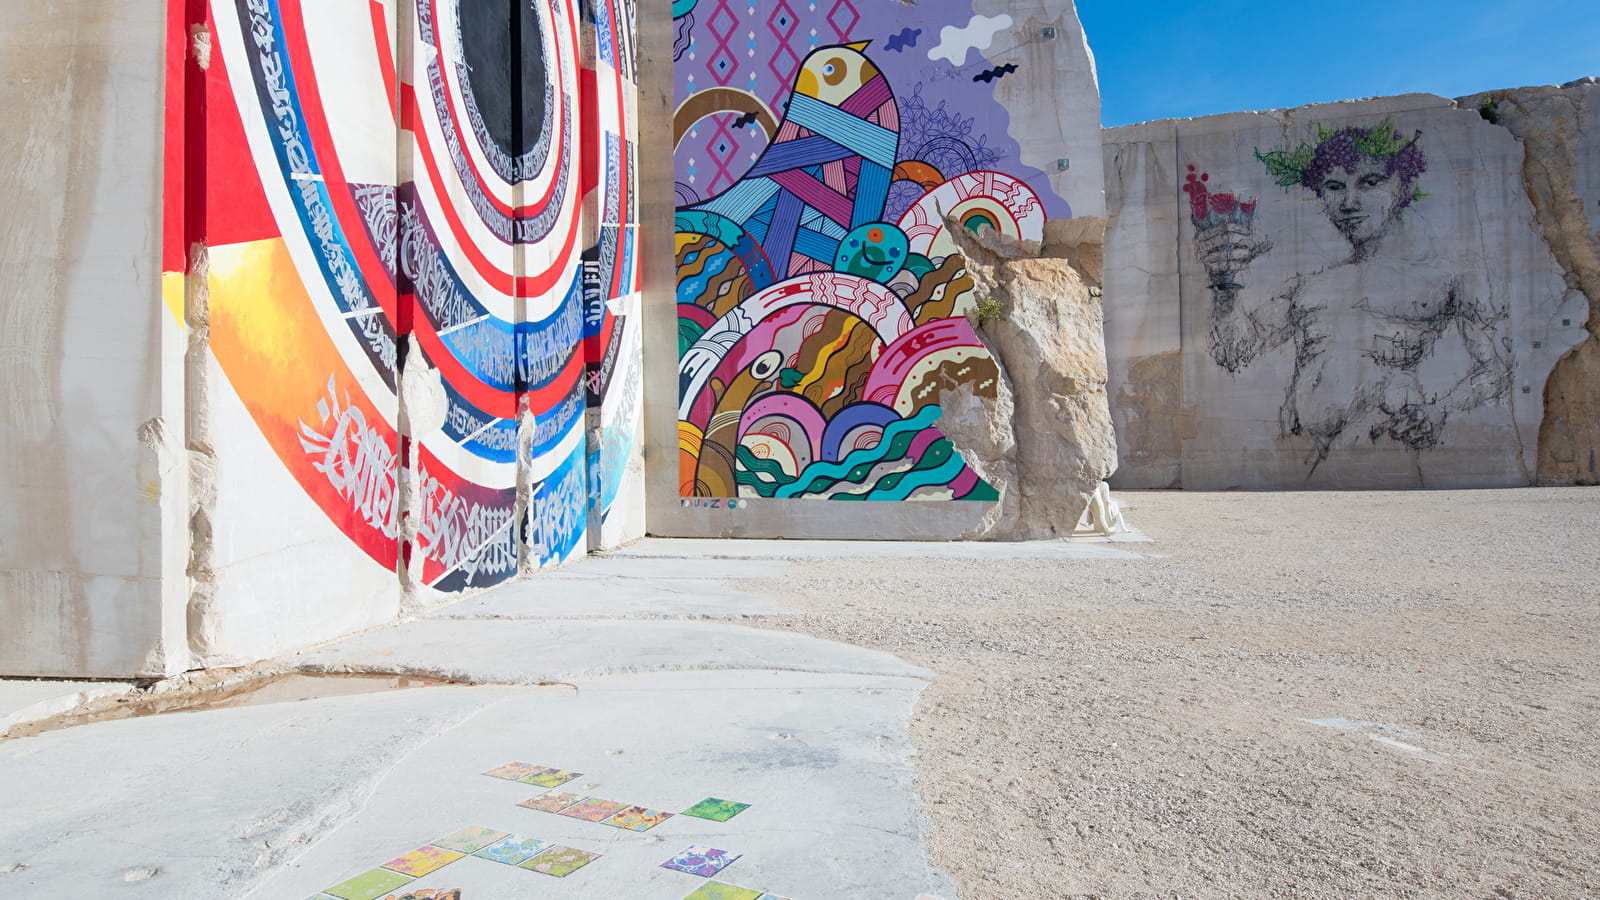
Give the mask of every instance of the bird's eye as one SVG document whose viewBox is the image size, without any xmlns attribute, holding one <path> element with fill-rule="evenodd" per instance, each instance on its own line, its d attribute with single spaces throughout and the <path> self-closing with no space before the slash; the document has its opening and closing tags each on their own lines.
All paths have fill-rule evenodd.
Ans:
<svg viewBox="0 0 1600 900">
<path fill-rule="evenodd" d="M 827 63 L 824 68 L 824 73 L 827 75 L 833 75 L 836 71 L 836 66 L 832 63 Z"/>
</svg>

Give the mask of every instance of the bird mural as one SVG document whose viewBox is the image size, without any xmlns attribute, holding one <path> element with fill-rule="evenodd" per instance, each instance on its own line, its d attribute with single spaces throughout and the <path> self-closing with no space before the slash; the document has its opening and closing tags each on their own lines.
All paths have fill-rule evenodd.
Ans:
<svg viewBox="0 0 1600 900">
<path fill-rule="evenodd" d="M 689 199 L 676 209 L 679 340 L 680 493 L 687 497 L 865 500 L 998 499 L 938 428 L 940 392 L 965 384 L 979 400 L 997 397 L 999 369 L 964 317 L 974 282 L 945 230 L 946 219 L 1036 240 L 1044 218 L 1036 197 L 1023 183 L 994 172 L 943 173 L 925 161 L 902 159 L 902 113 L 888 78 L 868 54 L 871 41 L 817 47 L 799 63 L 780 118 L 752 93 L 724 86 L 697 92 L 679 107 L 674 126 L 680 140 L 707 116 L 726 115 L 762 130 L 768 139 L 747 170 L 711 197 Z M 892 190 L 917 195 L 892 222 L 885 214 Z"/>
<path fill-rule="evenodd" d="M 865 53 L 870 41 L 821 48 L 811 53 L 799 67 L 787 108 L 770 144 L 748 172 L 720 194 L 679 212 L 679 231 L 695 231 L 715 237 L 737 250 L 758 289 L 794 275 L 834 269 L 848 238 L 865 238 L 864 226 L 874 226 L 885 246 L 868 251 L 859 268 L 891 277 L 907 262 L 894 225 L 881 222 L 899 151 L 899 113 L 889 82 Z"/>
</svg>

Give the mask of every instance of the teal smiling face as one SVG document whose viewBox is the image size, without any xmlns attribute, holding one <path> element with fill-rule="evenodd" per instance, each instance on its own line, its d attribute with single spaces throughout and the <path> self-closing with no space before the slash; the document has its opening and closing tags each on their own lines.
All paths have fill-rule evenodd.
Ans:
<svg viewBox="0 0 1600 900">
<path fill-rule="evenodd" d="M 905 267 L 909 253 L 909 244 L 906 235 L 896 226 L 883 223 L 872 223 L 854 228 L 841 242 L 835 264 L 837 270 L 885 283 L 890 281 Z"/>
</svg>

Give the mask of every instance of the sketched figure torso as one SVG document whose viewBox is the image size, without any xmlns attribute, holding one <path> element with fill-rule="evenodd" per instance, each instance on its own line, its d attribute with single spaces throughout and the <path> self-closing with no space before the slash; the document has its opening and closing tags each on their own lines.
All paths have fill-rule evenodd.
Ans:
<svg viewBox="0 0 1600 900">
<path fill-rule="evenodd" d="M 1438 447 L 1451 414 L 1474 409 L 1509 396 L 1513 369 L 1505 311 L 1486 303 L 1476 280 L 1437 265 L 1427 254 L 1397 251 L 1393 237 L 1405 209 L 1427 196 L 1413 184 L 1427 166 L 1416 136 L 1406 142 L 1389 120 L 1373 129 L 1319 130 L 1320 144 L 1258 156 L 1284 187 L 1298 184 L 1316 193 L 1325 215 L 1351 249 L 1348 257 L 1313 273 L 1293 276 L 1271 295 L 1250 291 L 1234 277 L 1274 246 L 1237 223 L 1198 228 L 1196 238 L 1212 291 L 1210 349 L 1214 362 L 1236 375 L 1267 351 L 1291 347 L 1294 359 L 1279 416 L 1282 433 L 1307 439 L 1312 473 L 1336 446 L 1390 440 L 1416 453 Z"/>
<path fill-rule="evenodd" d="M 1412 261 L 1367 260 L 1342 262 L 1314 274 L 1290 278 L 1274 295 L 1253 304 L 1235 289 L 1230 297 L 1215 297 L 1210 344 L 1214 361 L 1237 374 L 1263 353 L 1283 347 L 1292 349 L 1293 365 L 1278 419 L 1283 433 L 1304 437 L 1312 445 L 1308 461 L 1314 471 L 1336 445 L 1388 439 L 1419 452 L 1437 446 L 1451 413 L 1474 409 L 1504 397 L 1510 390 L 1511 368 L 1508 341 L 1502 334 L 1506 313 L 1491 310 L 1474 298 L 1460 275 Z"/>
</svg>

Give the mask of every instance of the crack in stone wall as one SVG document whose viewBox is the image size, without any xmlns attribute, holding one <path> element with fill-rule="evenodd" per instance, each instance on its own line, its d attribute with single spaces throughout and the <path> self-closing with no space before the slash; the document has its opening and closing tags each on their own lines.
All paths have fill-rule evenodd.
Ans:
<svg viewBox="0 0 1600 900">
<path fill-rule="evenodd" d="M 210 333 L 209 298 L 210 257 L 206 244 L 196 242 L 190 249 L 190 270 L 186 277 L 185 330 L 187 344 L 185 352 L 185 443 L 189 464 L 189 561 L 187 569 L 190 593 L 187 611 L 190 648 L 197 664 L 203 665 L 215 651 L 221 614 L 217 608 L 218 576 L 215 564 L 214 521 L 218 497 L 218 461 L 211 435 L 211 389 L 208 366 Z"/>
</svg>

